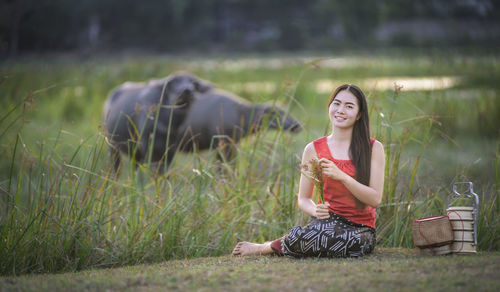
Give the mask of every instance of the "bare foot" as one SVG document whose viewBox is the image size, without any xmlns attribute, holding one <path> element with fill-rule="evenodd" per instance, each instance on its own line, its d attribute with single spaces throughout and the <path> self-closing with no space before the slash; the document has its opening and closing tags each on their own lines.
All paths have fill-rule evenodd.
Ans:
<svg viewBox="0 0 500 292">
<path fill-rule="evenodd" d="M 253 243 L 249 242 L 239 242 L 235 247 L 232 253 L 233 256 L 242 255 L 240 256 L 253 255 L 258 255 L 269 254 L 273 252 L 272 248 L 271 247 L 271 242 L 266 242 L 262 244 Z"/>
</svg>

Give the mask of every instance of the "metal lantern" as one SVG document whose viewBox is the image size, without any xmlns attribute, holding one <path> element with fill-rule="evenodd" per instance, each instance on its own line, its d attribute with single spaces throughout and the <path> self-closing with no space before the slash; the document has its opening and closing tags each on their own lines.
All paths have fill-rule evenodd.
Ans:
<svg viewBox="0 0 500 292">
<path fill-rule="evenodd" d="M 454 240 L 452 246 L 452 252 L 460 254 L 476 253 L 477 239 L 477 231 L 479 211 L 479 199 L 477 194 L 473 190 L 473 182 L 457 182 L 452 185 L 453 193 L 448 197 L 446 210 L 452 225 L 454 236 Z M 450 201 L 458 198 L 463 198 L 473 201 L 473 206 L 450 206 Z M 468 185 L 469 189 L 468 192 L 459 193 L 456 187 L 460 185 Z"/>
</svg>

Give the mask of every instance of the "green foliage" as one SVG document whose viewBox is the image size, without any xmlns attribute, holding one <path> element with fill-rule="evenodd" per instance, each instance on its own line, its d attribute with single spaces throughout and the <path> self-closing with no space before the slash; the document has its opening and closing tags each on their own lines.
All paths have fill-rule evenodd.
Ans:
<svg viewBox="0 0 500 292">
<path fill-rule="evenodd" d="M 438 122 L 440 128 L 446 129 L 446 134 L 450 136 L 466 135 L 479 137 L 496 138 L 500 137 L 499 125 L 500 121 L 500 100 L 497 95 L 499 91 L 486 90 L 482 90 L 475 93 L 457 97 L 458 93 L 453 91 L 442 93 L 441 97 L 434 100 L 432 109 Z M 463 103 L 453 102 L 457 99 L 465 99 Z"/>
<path fill-rule="evenodd" d="M 345 68 L 322 67 L 320 62 L 302 62 L 299 55 L 286 58 L 190 59 L 184 60 L 146 57 L 97 61 L 39 62 L 4 65 L 6 77 L 0 85 L 1 104 L 0 125 L 0 274 L 66 271 L 225 254 L 240 240 L 263 241 L 276 238 L 307 219 L 297 208 L 296 199 L 301 152 L 306 143 L 328 132 L 328 119 L 325 105 L 328 95 L 317 91 L 318 80 L 330 79 L 336 84 L 347 82 L 359 84 L 367 92 L 373 136 L 384 144 L 386 153 L 386 179 L 383 201 L 377 212 L 377 240 L 381 246 L 412 247 L 410 222 L 416 218 L 444 213 L 450 182 L 464 179 L 476 182 L 480 196 L 479 250 L 499 250 L 499 154 L 500 141 L 492 136 L 469 135 L 479 127 L 467 98 L 476 97 L 475 109 L 481 110 L 485 125 L 495 123 L 497 89 L 484 88 L 484 96 L 473 89 L 463 90 L 456 88 L 430 91 L 376 90 L 363 85 L 367 78 L 404 75 L 427 76 L 428 72 L 450 76 L 458 68 L 472 77 L 486 66 L 498 76 L 494 60 L 487 66 L 480 57 L 465 65 L 453 57 L 436 67 L 428 59 L 369 57 L 351 58 Z M 134 172 L 134 163 L 124 163 L 120 178 L 113 175 L 105 141 L 100 130 L 101 108 L 108 91 L 126 80 L 137 81 L 161 77 L 181 69 L 188 70 L 225 88 L 259 103 L 273 98 L 304 124 L 305 130 L 297 135 L 276 131 L 261 131 L 237 145 L 237 160 L 218 164 L 215 160 L 214 150 L 210 152 L 177 155 L 167 174 L 159 175 L 152 164 L 139 165 L 139 172 Z M 446 123 L 439 117 L 452 115 L 459 117 L 473 115 L 464 123 Z M 463 164 L 454 162 L 454 152 L 465 155 Z M 452 99 L 457 91 L 466 97 Z"/>
</svg>

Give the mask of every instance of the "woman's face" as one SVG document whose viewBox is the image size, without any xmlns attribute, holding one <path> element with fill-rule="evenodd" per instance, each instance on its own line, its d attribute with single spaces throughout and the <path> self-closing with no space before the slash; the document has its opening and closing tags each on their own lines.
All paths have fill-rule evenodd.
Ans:
<svg viewBox="0 0 500 292">
<path fill-rule="evenodd" d="M 360 117 L 358 99 L 350 91 L 346 90 L 341 90 L 336 96 L 332 102 L 329 107 L 329 116 L 333 126 L 339 128 L 348 128 L 353 127 L 355 123 Z"/>
</svg>

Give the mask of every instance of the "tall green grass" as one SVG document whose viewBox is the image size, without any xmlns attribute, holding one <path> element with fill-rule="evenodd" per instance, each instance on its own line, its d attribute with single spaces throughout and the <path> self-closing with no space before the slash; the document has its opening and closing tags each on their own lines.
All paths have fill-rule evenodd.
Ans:
<svg viewBox="0 0 500 292">
<path fill-rule="evenodd" d="M 324 98 L 314 93 L 309 78 L 319 72 L 305 70 L 300 66 L 291 68 L 294 77 L 274 93 L 277 100 L 287 102 L 294 115 L 305 123 L 305 130 L 297 136 L 281 131 L 261 131 L 237 145 L 237 160 L 226 163 L 216 162 L 214 151 L 177 155 L 166 175 L 158 175 L 150 164 L 140 165 L 137 173 L 133 163 L 125 163 L 120 178 L 113 175 L 111 162 L 107 156 L 107 144 L 98 129 L 100 107 L 108 90 L 128 76 L 142 76 L 139 80 L 177 68 L 173 65 L 167 69 L 124 62 L 120 65 L 106 64 L 112 69 L 82 69 L 85 73 L 75 75 L 82 87 L 76 91 L 38 79 L 33 84 L 48 89 L 31 92 L 30 83 L 14 77 L 2 81 L 0 89 L 9 96 L 1 102 L 6 110 L 0 111 L 2 159 L 0 185 L 0 274 L 13 274 L 67 271 L 161 261 L 170 259 L 228 254 L 238 240 L 266 241 L 281 236 L 296 224 L 303 224 L 307 218 L 297 209 L 296 200 L 301 152 L 306 143 L 320 136 L 327 121 Z M 418 103 L 410 96 L 397 91 L 369 91 L 369 102 L 373 136 L 384 144 L 386 153 L 386 178 L 383 201 L 377 212 L 377 239 L 380 245 L 412 247 L 411 221 L 416 218 L 444 213 L 451 182 L 468 177 L 450 177 L 448 185 L 429 185 L 421 179 L 430 170 L 424 169 L 429 150 L 445 131 L 438 115 L 453 115 L 441 107 L 439 114 Z M 494 180 L 484 183 L 476 190 L 480 195 L 479 250 L 500 250 L 499 191 L 499 153 L 497 149 L 492 163 L 495 170 Z M 44 100 L 51 98 L 69 103 L 68 98 L 76 99 L 75 103 L 88 104 L 85 108 L 69 106 L 57 107 Z M 36 132 L 45 125 L 69 118 L 75 119 L 43 133 Z M 210 73 L 219 81 L 229 75 L 226 71 Z M 116 69 L 119 73 L 113 78 L 100 82 L 103 75 L 111 75 Z M 39 119 L 52 112 L 54 121 Z M 142 67 L 150 68 L 143 75 L 139 74 Z M 13 89 L 17 87 L 27 91 L 23 94 Z M 70 114 L 77 109 L 84 112 L 77 115 Z M 88 71 L 97 75 L 89 78 Z M 498 108 L 484 107 L 486 111 Z M 64 66 L 63 74 L 69 74 Z"/>
<path fill-rule="evenodd" d="M 227 253 L 237 238 L 256 238 L 277 237 L 289 226 L 293 226 L 295 206 L 294 191 L 297 161 L 295 154 L 288 151 L 289 138 L 276 134 L 257 149 L 253 143 L 243 142 L 238 161 L 233 165 L 224 165 L 225 170 L 221 172 L 213 159 L 195 155 L 188 161 L 183 162 L 190 166 L 175 166 L 168 171 L 168 176 L 159 176 L 145 166 L 141 166 L 144 183 L 131 172 L 127 178 L 115 179 L 109 163 L 105 163 L 107 145 L 101 136 L 91 137 L 80 144 L 69 161 L 60 160 L 51 152 L 55 149 L 43 143 L 36 149 L 20 146 L 22 142 L 17 144 L 14 158 L 32 162 L 21 165 L 17 173 L 11 176 L 11 187 L 2 206 L 1 244 L 2 272 L 9 274 L 80 269 L 97 266 L 107 266 Z M 275 157 L 270 160 L 268 154 L 273 152 Z"/>
</svg>

